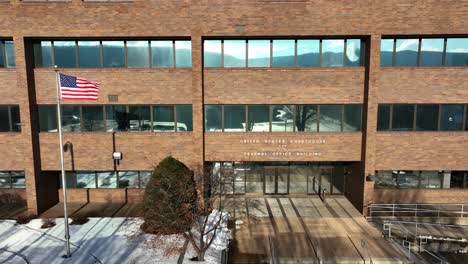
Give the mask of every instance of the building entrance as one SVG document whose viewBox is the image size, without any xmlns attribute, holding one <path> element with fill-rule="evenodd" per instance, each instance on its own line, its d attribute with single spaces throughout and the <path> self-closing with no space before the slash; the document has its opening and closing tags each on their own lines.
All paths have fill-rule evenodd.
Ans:
<svg viewBox="0 0 468 264">
<path fill-rule="evenodd" d="M 266 165 L 264 168 L 265 179 L 264 182 L 264 194 L 288 194 L 289 180 L 289 168 L 287 164 L 283 165 Z"/>
</svg>

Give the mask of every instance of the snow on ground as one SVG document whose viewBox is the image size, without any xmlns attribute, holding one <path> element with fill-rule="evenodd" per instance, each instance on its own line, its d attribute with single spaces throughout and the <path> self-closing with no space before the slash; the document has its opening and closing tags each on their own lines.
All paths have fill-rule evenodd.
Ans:
<svg viewBox="0 0 468 264">
<path fill-rule="evenodd" d="M 51 263 L 153 263 L 176 263 L 179 256 L 179 251 L 168 255 L 169 245 L 183 245 L 184 239 L 177 235 L 159 237 L 142 233 L 139 228 L 142 223 L 142 219 L 136 218 L 91 218 L 85 225 L 70 225 L 72 258 L 66 259 L 60 257 L 65 254 L 64 223 L 63 219 L 56 219 L 56 226 L 46 229 L 41 229 L 42 219 L 35 219 L 25 225 L 16 225 L 15 221 L 9 220 L 0 221 L 0 263 Z M 224 230 L 206 254 L 205 262 L 191 262 L 195 263 L 220 263 L 222 249 L 226 248 L 226 242 L 229 235 L 227 229 Z M 190 262 L 190 258 L 196 255 L 190 245 L 184 259 L 184 263 Z"/>
</svg>

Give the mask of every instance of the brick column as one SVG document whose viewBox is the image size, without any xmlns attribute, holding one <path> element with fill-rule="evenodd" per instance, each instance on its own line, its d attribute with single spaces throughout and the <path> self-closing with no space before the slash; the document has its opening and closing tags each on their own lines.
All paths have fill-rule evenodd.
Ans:
<svg viewBox="0 0 468 264">
<path fill-rule="evenodd" d="M 202 38 L 200 30 L 194 29 L 191 36 L 192 42 L 192 94 L 193 116 L 193 132 L 195 149 L 193 153 L 187 153 L 187 155 L 192 155 L 196 156 L 193 159 L 199 164 L 192 164 L 195 165 L 203 165 L 204 159 L 204 133 L 203 96 L 203 69 L 202 60 L 203 56 L 202 51 Z"/>
</svg>

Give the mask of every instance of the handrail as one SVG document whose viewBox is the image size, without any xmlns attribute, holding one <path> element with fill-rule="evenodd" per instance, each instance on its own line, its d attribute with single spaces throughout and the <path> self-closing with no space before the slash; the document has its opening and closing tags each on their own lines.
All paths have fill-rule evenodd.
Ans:
<svg viewBox="0 0 468 264">
<path fill-rule="evenodd" d="M 394 217 L 398 214 L 414 213 L 414 217 L 423 216 L 429 216 L 433 217 L 436 213 L 438 218 L 442 214 L 446 216 L 459 217 L 463 217 L 468 216 L 468 212 L 466 209 L 468 204 L 456 204 L 442 203 L 440 204 L 372 204 L 368 206 L 369 213 L 368 216 L 369 218 L 376 217 L 382 217 L 389 216 Z M 455 207 L 453 210 L 444 208 L 446 206 Z M 423 207 L 435 207 L 433 208 L 425 208 Z M 432 215 L 426 215 L 430 213 Z"/>
<path fill-rule="evenodd" d="M 403 247 L 408 249 L 408 256 L 410 259 L 411 255 L 411 247 L 415 247 L 417 248 L 419 252 L 426 252 L 426 253 L 439 261 L 439 263 L 444 264 L 450 264 L 450 263 L 442 259 L 429 251 L 426 250 L 422 247 L 416 244 L 406 240 L 404 240 L 403 239 L 402 244 Z"/>
</svg>

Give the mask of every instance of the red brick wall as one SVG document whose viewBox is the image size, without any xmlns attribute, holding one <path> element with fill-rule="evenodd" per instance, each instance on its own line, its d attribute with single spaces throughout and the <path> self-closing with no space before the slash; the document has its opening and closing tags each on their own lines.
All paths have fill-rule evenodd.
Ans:
<svg viewBox="0 0 468 264">
<path fill-rule="evenodd" d="M 20 103 L 18 103 L 17 88 L 18 87 L 17 80 L 17 74 L 15 69 L 10 69 L 0 68 L 0 105 L 11 104 L 16 105 Z"/>
<path fill-rule="evenodd" d="M 373 193 L 373 197 L 372 202 L 375 203 L 468 203 L 468 190 L 450 189 L 382 189 L 375 189 Z"/>
<path fill-rule="evenodd" d="M 24 147 L 21 142 L 22 137 L 20 133 L 0 133 L 0 170 L 24 170 L 25 165 L 24 162 Z"/>
</svg>

